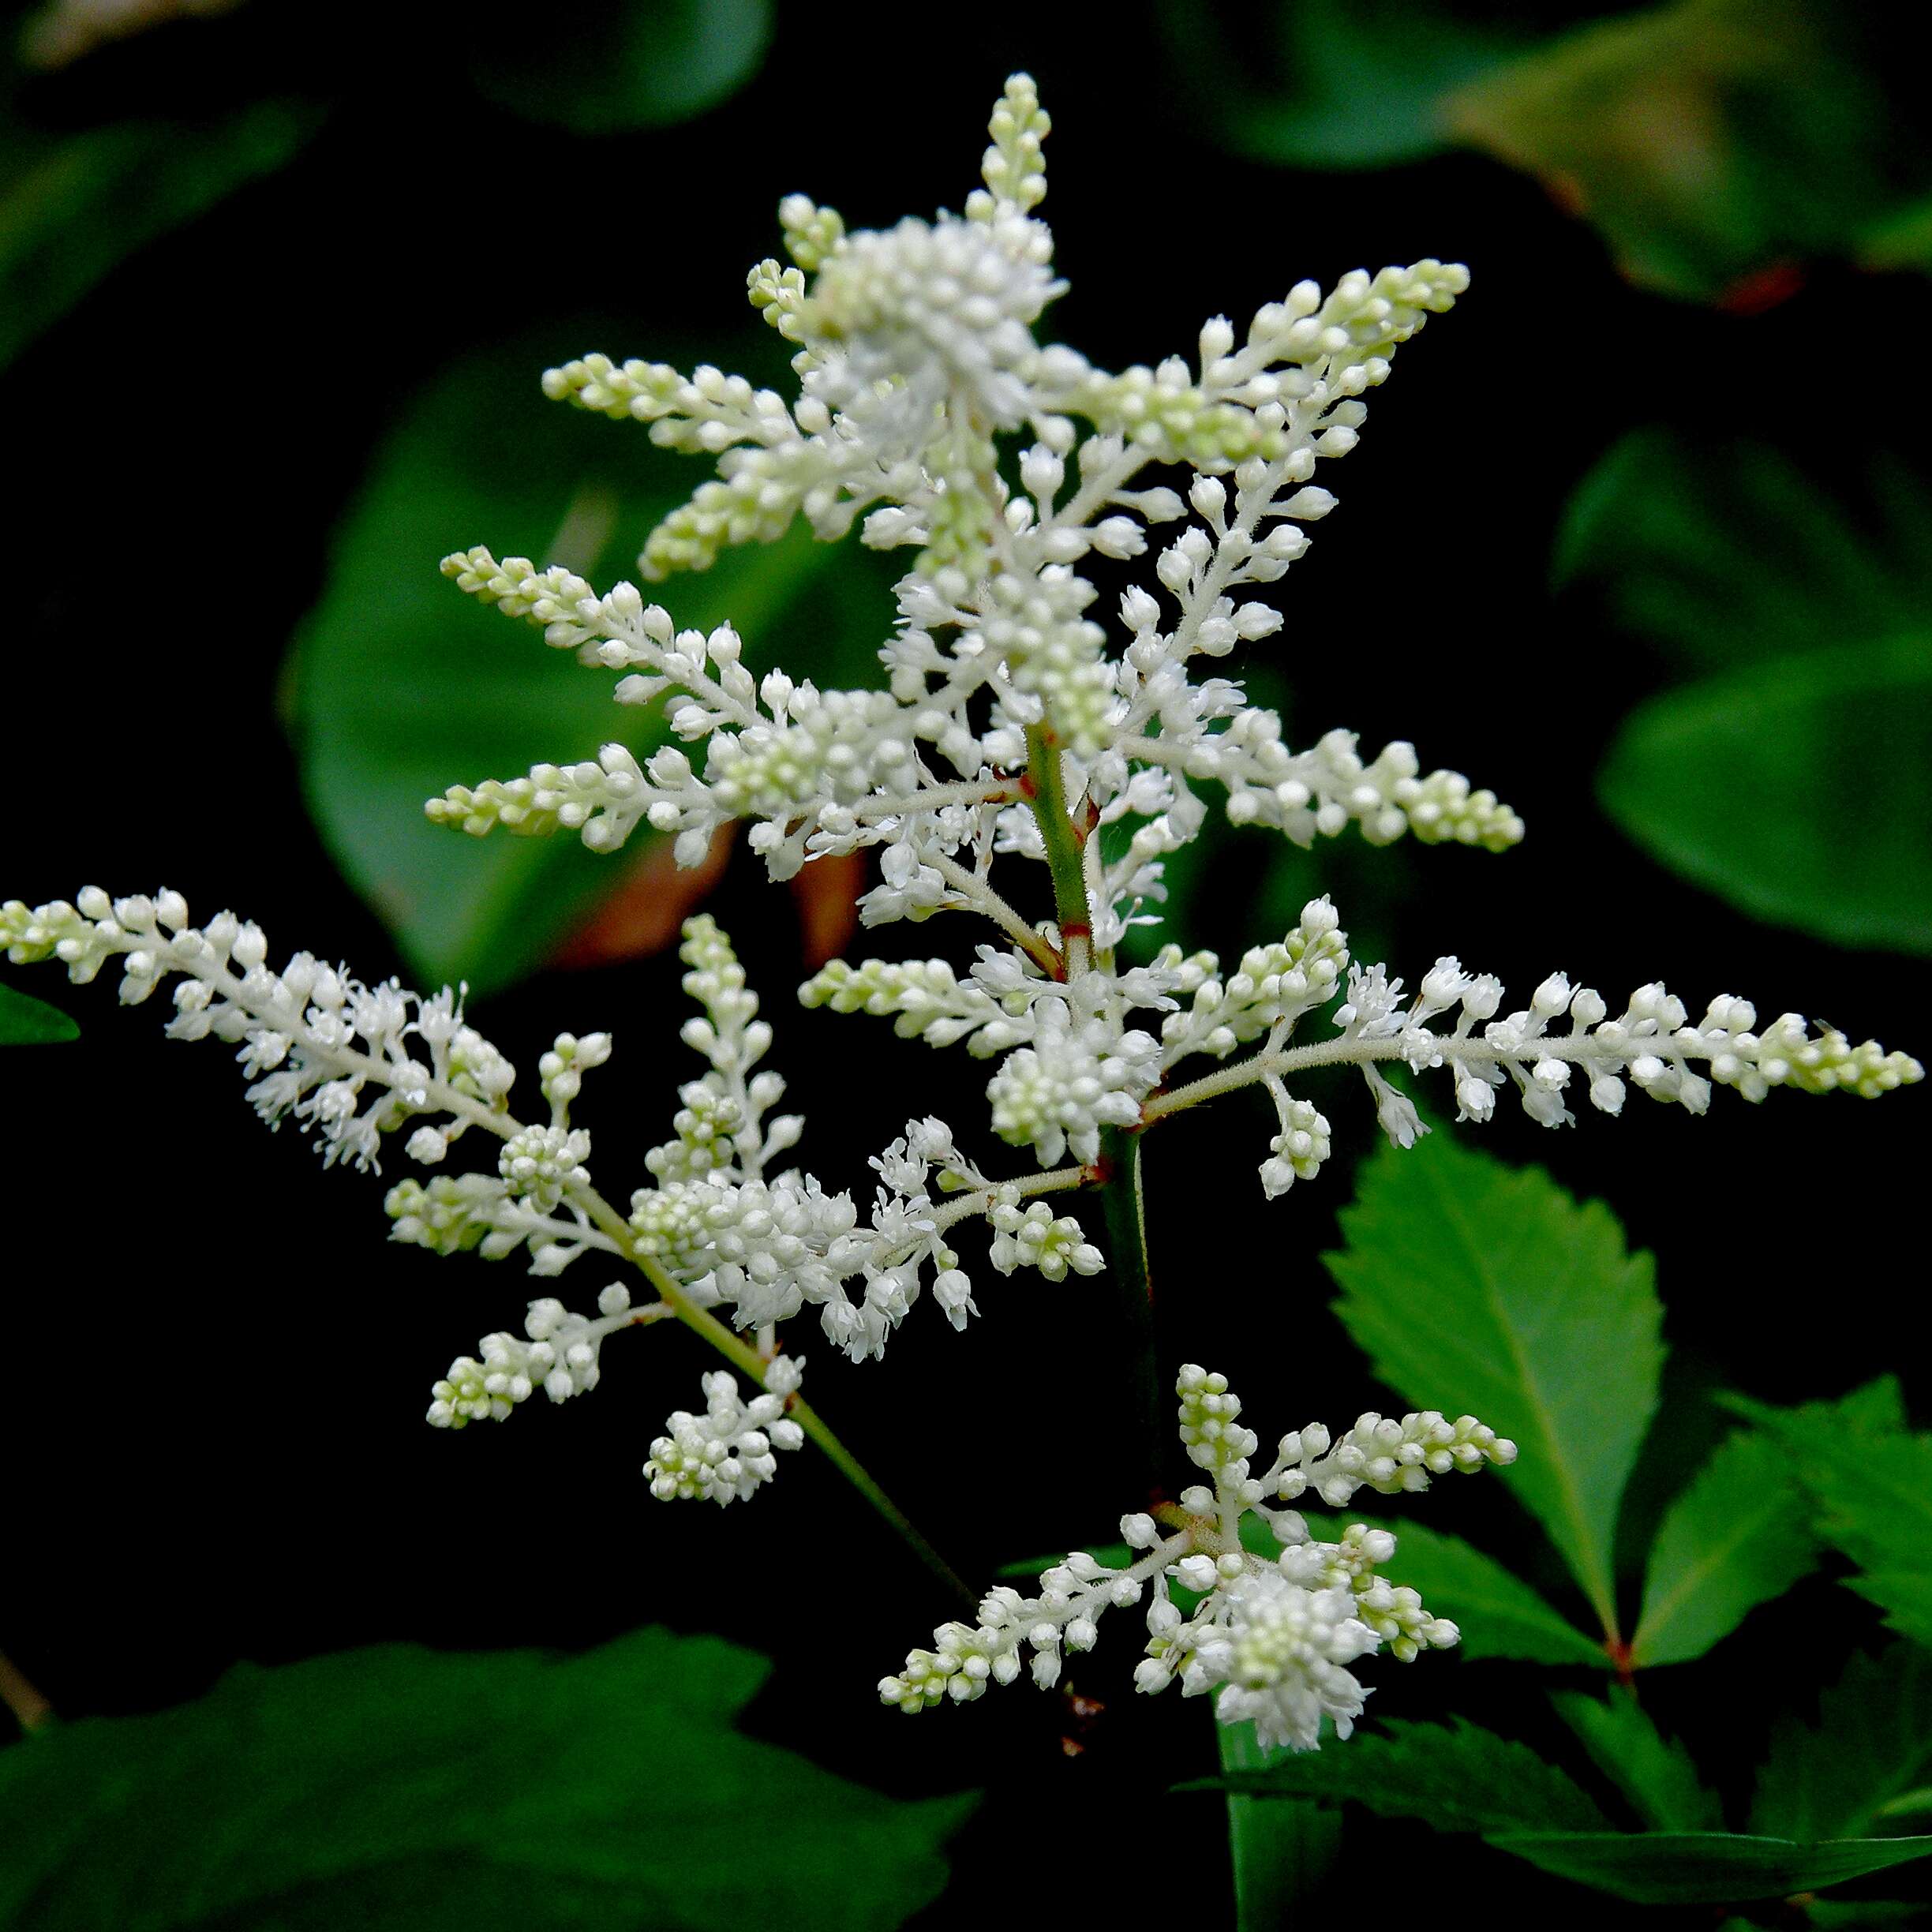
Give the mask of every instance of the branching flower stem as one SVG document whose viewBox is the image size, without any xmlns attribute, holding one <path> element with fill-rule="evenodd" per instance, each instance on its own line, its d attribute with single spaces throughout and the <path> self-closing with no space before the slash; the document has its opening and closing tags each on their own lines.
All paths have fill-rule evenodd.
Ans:
<svg viewBox="0 0 1932 1932">
<path fill-rule="evenodd" d="M 594 1188 L 573 1188 L 571 1196 L 648 1279 L 674 1315 L 762 1389 L 769 1362 L 759 1350 L 691 1299 L 672 1277 L 653 1259 L 636 1253 L 631 1229 L 623 1216 Z M 795 1392 L 787 1400 L 786 1412 L 952 1596 L 971 1606 L 978 1598 L 813 1407 Z"/>
<path fill-rule="evenodd" d="M 1148 1125 L 1248 1086 L 1314 1069 L 1409 1059 L 1409 1043 L 1401 1035 L 1382 1038 L 1345 1035 L 1327 1041 L 1261 1052 L 1195 1080 L 1151 1096 L 1143 1108 L 1144 1123 Z M 1472 1061 L 1488 1066 L 1515 1058 L 1582 1062 L 1602 1054 L 1602 1046 L 1586 1036 L 1536 1035 L 1522 1050 L 1512 1052 L 1481 1036 L 1432 1035 L 1436 1055 L 1445 1062 Z M 1672 1050 L 1692 1059 L 1712 1056 L 1672 1042 Z"/>
<path fill-rule="evenodd" d="M 1151 1494 L 1159 1485 L 1159 1446 L 1163 1440 L 1160 1388 L 1152 1314 L 1152 1292 L 1145 1234 L 1138 1129 L 1108 1129 L 1102 1136 L 1099 1176 L 1111 1279 L 1126 1357 L 1135 1457 L 1144 1488 Z M 1059 742 L 1050 716 L 1026 731 L 1028 758 L 1026 791 L 1041 833 L 1051 879 L 1063 957 L 1062 977 L 1070 979 L 1092 967 L 1092 910 L 1086 877 L 1086 844 L 1069 811 Z"/>
</svg>

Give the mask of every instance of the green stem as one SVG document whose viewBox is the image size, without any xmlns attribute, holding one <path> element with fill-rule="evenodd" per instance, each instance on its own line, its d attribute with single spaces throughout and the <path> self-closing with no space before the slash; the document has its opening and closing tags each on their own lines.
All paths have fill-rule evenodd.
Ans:
<svg viewBox="0 0 1932 1932">
<path fill-rule="evenodd" d="M 1029 762 L 1024 788 L 1043 837 L 1050 877 L 1066 977 L 1086 971 L 1091 957 L 1092 912 L 1087 891 L 1084 867 L 1084 839 L 1073 824 L 1069 811 L 1058 736 L 1048 717 L 1026 731 Z"/>
<path fill-rule="evenodd" d="M 693 1302 L 672 1277 L 654 1260 L 635 1252 L 629 1226 L 608 1202 L 591 1189 L 578 1196 L 594 1222 L 618 1243 L 623 1252 L 639 1268 L 676 1317 L 762 1389 L 769 1363 L 758 1350 L 706 1309 Z M 953 1598 L 965 1606 L 975 1608 L 979 1600 L 814 1408 L 796 1394 L 787 1400 L 786 1410 Z"/>
<path fill-rule="evenodd" d="M 1108 1277 L 1117 1309 L 1117 1334 L 1125 1357 L 1124 1372 L 1137 1468 L 1141 1485 L 1151 1497 L 1160 1487 L 1160 1447 L 1164 1440 L 1149 1258 L 1146 1240 L 1141 1175 L 1140 1137 L 1137 1132 L 1112 1128 L 1103 1131 L 1101 1146 L 1101 1195 L 1110 1267 Z"/>
</svg>

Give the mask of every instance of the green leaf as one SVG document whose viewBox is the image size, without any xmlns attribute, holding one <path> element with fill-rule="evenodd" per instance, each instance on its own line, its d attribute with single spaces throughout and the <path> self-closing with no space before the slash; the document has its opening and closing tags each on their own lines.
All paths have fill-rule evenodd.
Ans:
<svg viewBox="0 0 1932 1932">
<path fill-rule="evenodd" d="M 134 249 L 197 215 L 243 182 L 284 165 L 319 125 L 320 111 L 309 103 L 268 99 L 208 124 L 153 120 L 123 122 L 58 137 L 35 133 L 17 120 L 0 135 L 0 366 L 6 364 Z"/>
<path fill-rule="evenodd" d="M 472 545 L 571 566 L 605 590 L 635 571 L 635 552 L 646 530 L 709 474 L 708 466 L 655 447 L 639 425 L 608 424 L 546 400 L 538 385 L 541 369 L 604 334 L 606 324 L 559 324 L 447 369 L 407 408 L 335 537 L 325 590 L 299 636 L 292 672 L 294 724 L 309 808 L 341 869 L 388 924 L 419 979 L 493 989 L 536 968 L 600 900 L 618 889 L 646 843 L 642 834 L 616 859 L 590 853 L 575 837 L 467 839 L 424 818 L 423 801 L 453 784 L 520 776 L 533 762 L 588 758 L 612 739 L 644 753 L 665 737 L 661 708 L 616 706 L 614 676 L 545 647 L 540 631 L 466 598 L 438 572 L 444 556 Z M 680 627 L 738 625 L 752 667 L 767 665 L 782 637 L 788 668 L 823 683 L 877 677 L 874 650 L 890 625 L 889 567 L 857 546 L 819 545 L 801 525 L 778 543 L 731 551 L 706 575 L 671 582 L 660 593 Z M 734 362 L 754 380 L 773 365 L 772 333 L 753 324 Z M 661 339 L 652 351 L 680 360 Z"/>
<path fill-rule="evenodd" d="M 598 135 L 673 124 L 694 117 L 728 99 L 756 73 L 767 51 L 773 23 L 773 0 L 548 0 L 539 36 L 481 36 L 470 45 L 472 74 L 481 92 L 520 114 L 582 134 Z"/>
<path fill-rule="evenodd" d="M 1324 1258 L 1343 1291 L 1336 1311 L 1383 1380 L 1415 1405 L 1473 1413 L 1518 1445 L 1521 1459 L 1499 1477 L 1539 1520 L 1569 1565 L 1611 1638 L 1617 1634 L 1611 1555 L 1617 1504 L 1656 1403 L 1663 1350 L 1651 1259 L 1626 1252 L 1619 1224 L 1602 1203 L 1578 1204 L 1539 1169 L 1513 1170 L 1438 1133 L 1406 1152 L 1385 1148 L 1364 1168 L 1357 1201 L 1340 1215 L 1347 1248 Z"/>
<path fill-rule="evenodd" d="M 1822 644 L 1906 635 L 1932 626 L 1932 492 L 1896 458 L 1849 476 L 1838 465 L 1810 474 L 1780 449 L 1748 440 L 1700 439 L 1679 429 L 1655 425 L 1628 433 L 1600 460 L 1574 492 L 1557 538 L 1551 572 L 1556 589 L 1588 590 L 1619 627 L 1642 638 L 1688 669 L 1716 670 L 1814 651 Z"/>
<path fill-rule="evenodd" d="M 1842 944 L 1932 954 L 1932 635 L 1810 654 L 1715 678 L 1652 699 L 1627 718 L 1598 777 L 1600 799 L 1624 832 L 1667 867 L 1759 918 Z"/>
<path fill-rule="evenodd" d="M 1491 1833 L 1488 1842 L 1547 1870 L 1637 1904 L 1725 1904 L 1814 1890 L 1932 1855 L 1932 1837 L 1907 1839 L 1859 1839 L 1804 1845 L 1780 1839 L 1715 1833 Z"/>
<path fill-rule="evenodd" d="M 1807 1840 L 1870 1833 L 1885 1819 L 1932 1809 L 1932 1653 L 1915 1645 L 1899 1642 L 1877 1657 L 1855 1654 L 1837 1684 L 1822 1695 L 1817 1725 L 1807 1726 L 1794 1714 L 1786 1714 L 1773 1731 L 1769 1757 L 1759 1773 L 1750 1820 L 1753 1831 Z"/>
<path fill-rule="evenodd" d="M 12 1932 L 172 1932 L 197 1926 L 326 1932 L 350 1926 L 407 1926 L 414 1932 L 549 1932 L 551 1928 L 646 1926 L 712 1932 L 717 1925 L 779 1921 L 863 1928 L 896 1926 L 942 1889 L 941 1846 L 971 1807 L 966 1797 L 896 1803 L 731 1728 L 769 1668 L 762 1658 L 721 1641 L 648 1628 L 576 1658 L 528 1651 L 446 1655 L 410 1646 L 381 1646 L 275 1669 L 240 1666 L 199 1702 L 150 1717 L 67 1723 L 0 1755 L 0 1924 Z"/>
<path fill-rule="evenodd" d="M 1252 18 L 1168 0 L 1162 17 L 1168 43 L 1197 93 L 1212 99 L 1215 137 L 1249 157 L 1304 167 L 1338 169 L 1383 166 L 1420 159 L 1450 144 L 1441 103 L 1451 91 L 1536 45 L 1537 24 L 1518 5 L 1418 4 L 1417 0 L 1293 0 L 1273 9 L 1273 43 L 1256 46 Z M 1558 16 L 1592 9 L 1557 7 Z"/>
<path fill-rule="evenodd" d="M 1702 1785 L 1694 1762 L 1680 1739 L 1665 1740 L 1628 1687 L 1613 1687 L 1606 1702 L 1582 1693 L 1552 1693 L 1552 1704 L 1581 1741 L 1597 1768 L 1627 1796 L 1646 1825 L 1662 1831 L 1698 1831 L 1720 1829 L 1723 1822 L 1718 1794 Z"/>
<path fill-rule="evenodd" d="M 1642 1608 L 1631 1644 L 1631 1664 L 1638 1667 L 1682 1662 L 1702 1655 L 1735 1628 L 1750 1610 L 1781 1595 L 1814 1566 L 1818 1544 L 1803 1526 L 1804 1500 L 1778 1447 L 1762 1435 L 1739 1431 L 1728 1437 L 1668 1510 L 1649 1554 Z"/>
<path fill-rule="evenodd" d="M 79 1037 L 79 1028 L 67 1014 L 52 1006 L 0 983 L 0 1046 L 67 1042 Z"/>
<path fill-rule="evenodd" d="M 1048 1568 L 1065 1562 L 1066 1552 L 1010 1561 L 1001 1565 L 994 1574 L 1000 1580 L 1035 1579 Z M 1122 1543 L 1081 1546 L 1102 1567 L 1110 1569 L 1126 1568 L 1142 1553 Z"/>
<path fill-rule="evenodd" d="M 1457 1623 L 1462 1634 L 1457 1654 L 1469 1659 L 1506 1658 L 1550 1664 L 1610 1668 L 1611 1661 L 1601 1642 L 1579 1631 L 1513 1571 L 1466 1541 L 1404 1518 L 1364 1517 L 1353 1511 L 1325 1522 L 1305 1517 L 1318 1539 L 1333 1541 L 1346 1524 L 1362 1521 L 1396 1535 L 1398 1549 L 1387 1571 L 1391 1582 L 1417 1589 L 1432 1612 Z"/>
<path fill-rule="evenodd" d="M 1535 175 L 1601 232 L 1624 275 L 1637 283 L 1689 299 L 1731 298 L 1745 307 L 1765 298 L 1750 279 L 1768 268 L 1783 270 L 1778 286 L 1795 286 L 1788 266 L 1795 257 L 1852 253 L 1864 230 L 1926 180 L 1926 142 L 1900 96 L 1896 111 L 1883 81 L 1886 42 L 1848 9 L 1799 0 L 1676 0 L 1581 27 L 1474 80 L 1443 105 L 1443 123 L 1456 137 Z"/>
<path fill-rule="evenodd" d="M 1441 1829 L 1454 1831 L 1559 1830 L 1589 1832 L 1606 1824 L 1598 1808 L 1565 1773 L 1541 1760 L 1529 1746 L 1457 1718 L 1451 1726 L 1395 1719 L 1320 1751 L 1277 1754 L 1260 1769 L 1229 1772 L 1182 1786 L 1182 1789 L 1220 1788 L 1261 1796 L 1355 1799 L 1383 1816 L 1421 1818 Z"/>
<path fill-rule="evenodd" d="M 1309 1903 L 1335 1863 L 1341 1845 L 1342 1821 L 1338 1814 L 1312 1802 L 1290 1801 L 1229 1791 L 1226 1801 L 1239 1932 L 1258 1932 L 1288 1924 Z M 1215 1725 L 1220 1765 L 1224 1773 L 1261 1770 L 1273 1756 L 1259 1744 L 1252 1721 Z"/>
<path fill-rule="evenodd" d="M 1757 1421 L 1780 1440 L 1792 1472 L 1813 1497 L 1817 1533 L 1853 1560 L 1859 1571 L 1844 1579 L 1850 1587 L 1880 1606 L 1891 1627 L 1922 1643 L 1932 1645 L 1932 1435 L 1820 1427 L 1803 1410 L 1780 1410 L 1732 1396 L 1729 1405 Z"/>
</svg>

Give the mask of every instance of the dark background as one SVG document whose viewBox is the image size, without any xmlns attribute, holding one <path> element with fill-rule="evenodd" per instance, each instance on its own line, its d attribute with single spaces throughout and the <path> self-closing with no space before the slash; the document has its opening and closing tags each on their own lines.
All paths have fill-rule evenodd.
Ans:
<svg viewBox="0 0 1932 1932">
<path fill-rule="evenodd" d="M 1824 266 L 1765 313 L 1743 315 L 1641 293 L 1533 181 L 1468 154 L 1350 176 L 1234 161 L 1208 140 L 1200 106 L 1166 84 L 1152 14 L 1135 7 L 974 16 L 943 44 L 908 9 L 783 9 L 762 74 L 692 125 L 586 144 L 480 98 L 446 54 L 451 36 L 534 32 L 529 13 L 406 9 L 376 25 L 261 6 L 182 46 L 160 35 L 94 56 L 87 112 L 118 91 L 193 110 L 253 73 L 335 99 L 335 111 L 287 173 L 248 188 L 116 271 L 1 378 L 17 494 L 11 518 L 0 893 L 30 904 L 97 882 L 112 892 L 177 886 L 198 917 L 237 908 L 266 926 L 272 947 L 339 955 L 371 980 L 399 969 L 390 940 L 338 876 L 305 815 L 275 699 L 283 647 L 321 584 L 331 526 L 412 388 L 446 360 L 558 309 L 565 258 L 599 304 L 635 318 L 615 354 L 651 354 L 653 330 L 700 335 L 737 321 L 744 269 L 777 245 L 773 208 L 796 187 L 837 207 L 855 227 L 957 205 L 974 182 L 987 106 L 1012 68 L 1028 67 L 1055 119 L 1045 214 L 1060 238 L 1056 332 L 1104 365 L 1190 352 L 1209 313 L 1241 317 L 1301 278 L 1427 255 L 1463 260 L 1474 284 L 1464 303 L 1404 354 L 1361 452 L 1328 481 L 1342 502 L 1286 586 L 1285 675 L 1294 737 L 1333 724 L 1470 772 L 1522 812 L 1530 837 L 1503 857 L 1337 847 L 1316 856 L 1349 918 L 1346 883 L 1381 866 L 1392 967 L 1413 979 L 1439 952 L 1503 975 L 1514 996 L 1559 966 L 1613 996 L 1664 976 L 1694 1010 L 1720 990 L 1920 1051 L 1932 1043 L 1923 961 L 1853 953 L 1755 923 L 1673 878 L 1627 845 L 1597 812 L 1589 787 L 1601 749 L 1633 700 L 1662 680 L 1588 610 L 1544 589 L 1551 537 L 1578 477 L 1622 432 L 1664 415 L 1717 438 L 1795 432 L 1795 447 L 1851 469 L 1863 448 L 1925 449 L 1928 390 L 1908 351 L 1860 364 L 1871 342 L 1909 345 L 1932 328 L 1932 283 Z M 949 1608 L 823 1463 L 807 1454 L 750 1509 L 662 1508 L 638 1471 L 664 1415 L 695 1397 L 704 1352 L 676 1331 L 618 1339 L 594 1398 L 503 1427 L 432 1432 L 421 1421 L 428 1386 L 485 1330 L 515 1324 L 530 1293 L 515 1266 L 384 1245 L 382 1181 L 328 1172 L 294 1133 L 265 1133 L 242 1103 L 234 1069 L 161 1039 L 160 1005 L 123 1012 L 107 988 L 10 970 L 7 982 L 66 1005 L 80 1043 L 0 1061 L 0 1155 L 11 1210 L 0 1260 L 12 1347 L 1 1435 L 0 1642 L 63 1714 L 129 1713 L 196 1695 L 236 1661 L 407 1638 L 444 1646 L 590 1644 L 648 1620 L 724 1633 L 779 1664 L 754 1720 L 814 1757 L 896 1789 L 994 1787 L 932 1923 L 1010 1899 L 1012 1849 L 1048 1851 L 1069 1889 L 1148 1906 L 1201 1896 L 1222 1814 L 1212 1798 L 1166 1795 L 1213 1742 L 1205 1708 L 1127 1691 L 1132 1646 L 1121 1634 L 1080 1675 L 1106 1705 L 1079 1756 L 1061 1743 L 1066 1711 L 1024 1687 L 913 1724 L 874 1705 L 871 1685 Z M 1923 1095 L 1875 1106 L 1720 1091 L 1708 1118 L 1633 1100 L 1623 1119 L 1548 1135 L 1506 1106 L 1480 1144 L 1604 1199 L 1652 1249 L 1667 1305 L 1676 1429 L 1639 1473 L 1653 1509 L 1722 1425 L 1697 1402 L 1705 1387 L 1833 1395 L 1886 1368 L 1905 1372 L 1923 1292 Z M 881 1365 L 850 1367 L 799 1324 L 812 1397 L 970 1580 L 998 1562 L 1110 1537 L 1132 1502 L 1110 1476 L 1124 1452 L 1096 1284 L 975 1271 L 983 1318 L 958 1337 L 922 1306 Z M 1319 1256 L 1370 1146 L 1366 1097 L 1338 1084 L 1316 1097 L 1336 1124 L 1337 1157 L 1318 1184 L 1263 1201 L 1252 1173 L 1271 1129 L 1250 1096 L 1166 1126 L 1150 1138 L 1148 1208 L 1165 1365 L 1196 1358 L 1234 1372 L 1263 1436 L 1387 1401 L 1327 1312 Z M 779 1033 L 773 1058 L 810 1116 L 802 1159 L 844 1186 L 910 1112 L 940 1111 L 982 1150 L 984 1069 L 872 1025 L 802 1011 L 788 990 L 802 975 L 794 903 L 739 856 L 712 907 L 733 934 Z M 665 1132 L 676 1084 L 698 1065 L 674 1040 L 677 966 L 665 957 L 550 975 L 487 1001 L 474 1017 L 520 1065 L 561 1028 L 609 1028 L 619 1052 L 578 1118 L 597 1136 L 601 1175 Z M 1825 1614 L 1840 1652 L 1866 1628 L 1829 1582 L 1814 1579 L 1689 1673 L 1650 1681 L 1665 1721 L 1745 1780 L 1762 1739 L 1765 1673 Z M 1419 1826 L 1350 1829 L 1383 1847 L 1376 1898 L 1500 1878 L 1522 1908 L 1589 1912 L 1597 1901 Z M 1432 1659 L 1381 1669 L 1376 1705 L 1535 1733 L 1532 1675 Z M 1196 942 L 1235 952 L 1266 833 L 1230 842 L 1212 874 Z M 1514 1550 L 1522 1521 L 1492 1482 L 1444 1486 L 1431 1519 Z M 887 953 L 965 956 L 980 934 L 943 923 L 876 936 Z M 69 112 L 65 80 L 39 84 L 38 111 Z M 601 1284 L 580 1263 L 560 1292 L 586 1304 Z"/>
</svg>

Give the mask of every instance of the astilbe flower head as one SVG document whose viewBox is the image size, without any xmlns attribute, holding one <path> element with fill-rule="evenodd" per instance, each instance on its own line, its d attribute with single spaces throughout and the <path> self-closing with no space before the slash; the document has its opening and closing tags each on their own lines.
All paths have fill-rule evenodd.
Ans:
<svg viewBox="0 0 1932 1932">
<path fill-rule="evenodd" d="M 1341 723 L 1297 748 L 1242 683 L 1240 654 L 1283 630 L 1277 588 L 1335 508 L 1331 465 L 1353 451 L 1398 352 L 1466 291 L 1467 271 L 1432 259 L 1293 286 L 1240 325 L 1221 315 L 1159 361 L 1109 372 L 1050 335 L 1054 242 L 1040 217 L 1049 121 L 1029 77 L 1013 76 L 993 112 L 979 184 L 950 212 L 863 230 L 799 193 L 779 204 L 784 252 L 751 270 L 748 298 L 791 348 L 796 392 L 781 395 L 723 370 L 589 354 L 545 373 L 546 393 L 710 462 L 715 473 L 644 537 L 637 575 L 653 586 L 793 528 L 906 554 L 871 687 L 826 690 L 765 661 L 766 639 L 689 628 L 629 582 L 599 590 L 571 569 L 473 545 L 444 560 L 455 586 L 593 671 L 616 673 L 616 702 L 655 709 L 672 739 L 642 757 L 615 740 L 429 800 L 429 818 L 475 836 L 575 834 L 597 854 L 655 836 L 691 867 L 733 820 L 774 879 L 834 854 L 877 860 L 858 910 L 867 927 L 968 912 L 989 923 L 973 959 L 833 960 L 805 983 L 800 998 L 988 1061 L 984 1147 L 932 1115 L 908 1118 L 855 1191 L 790 1163 L 805 1127 L 766 1059 L 774 1037 L 728 938 L 705 915 L 683 927 L 687 1065 L 635 1186 L 605 1193 L 590 1131 L 571 1115 L 612 1036 L 561 1032 L 538 1058 L 536 1117 L 512 1112 L 516 1071 L 447 989 L 427 998 L 296 953 L 277 971 L 260 929 L 226 912 L 197 927 L 180 894 L 0 904 L 0 945 L 15 964 L 58 959 L 78 983 L 114 964 L 130 1004 L 173 983 L 170 1036 L 228 1042 L 265 1121 L 294 1120 L 331 1163 L 373 1170 L 398 1147 L 419 1168 L 387 1195 L 393 1238 L 436 1253 L 525 1257 L 547 1279 L 592 1252 L 626 1273 L 584 1315 L 545 1295 L 435 1382 L 428 1420 L 451 1431 L 596 1387 L 611 1335 L 675 1319 L 727 1358 L 653 1442 L 644 1473 L 654 1496 L 728 1503 L 751 1497 L 808 1436 L 856 1468 L 807 1402 L 779 1327 L 807 1317 L 851 1360 L 874 1360 L 927 1292 L 955 1330 L 981 1313 L 964 1237 L 984 1220 L 990 1268 L 1076 1294 L 1110 1259 L 1044 1196 L 1095 1185 L 1137 1189 L 1138 1149 L 1160 1121 L 1245 1085 L 1270 1096 L 1275 1123 L 1257 1165 L 1270 1197 L 1318 1178 L 1347 1117 L 1306 1084 L 1353 1067 L 1398 1147 L 1427 1131 L 1402 1082 L 1441 1077 L 1465 1123 L 1486 1121 L 1507 1089 L 1544 1125 L 1622 1111 L 1631 1091 L 1702 1114 L 1720 1085 L 1756 1103 L 1778 1088 L 1872 1098 L 1921 1080 L 1917 1060 L 1725 994 L 1695 1010 L 1654 983 L 1622 1005 L 1553 972 L 1511 1011 L 1500 981 L 1442 956 L 1415 987 L 1353 953 L 1339 909 L 1322 895 L 1230 962 L 1174 942 L 1130 966 L 1121 942 L 1163 916 L 1168 866 L 1211 820 L 1307 846 L 1341 836 L 1503 854 L 1526 832 L 1510 805 L 1402 739 L 1370 750 Z M 1189 1365 L 1178 1376 L 1181 1443 L 1207 1481 L 1123 1522 L 1125 1566 L 1075 1552 L 1025 1592 L 1002 1586 L 879 1684 L 882 1702 L 913 1711 L 1029 1675 L 1050 1687 L 1112 1608 L 1145 1606 L 1138 1689 L 1215 1694 L 1223 1720 L 1252 1720 L 1264 1743 L 1305 1750 L 1361 1715 L 1362 1659 L 1452 1646 L 1458 1632 L 1385 1574 L 1396 1539 L 1357 1523 L 1320 1542 L 1289 1503 L 1410 1492 L 1516 1453 L 1476 1419 L 1427 1411 L 1290 1434 L 1266 1468 L 1225 1379 Z M 1267 1526 L 1279 1553 L 1254 1555 L 1243 1522 Z M 450 1156 L 480 1133 L 492 1151 L 466 1167 Z M 1099 574 L 1124 564 L 1128 587 L 1103 597 Z"/>
</svg>

